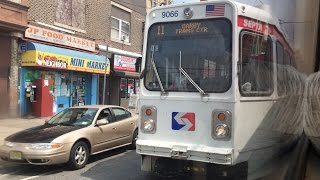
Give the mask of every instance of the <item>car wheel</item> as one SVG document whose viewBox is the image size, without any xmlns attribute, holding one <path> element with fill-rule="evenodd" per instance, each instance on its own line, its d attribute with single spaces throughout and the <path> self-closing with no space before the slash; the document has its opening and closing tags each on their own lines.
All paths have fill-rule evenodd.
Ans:
<svg viewBox="0 0 320 180">
<path fill-rule="evenodd" d="M 136 147 L 136 143 L 138 136 L 138 130 L 136 129 L 133 134 L 132 142 L 131 145 L 131 149 L 135 149 Z"/>
<path fill-rule="evenodd" d="M 79 169 L 83 168 L 87 164 L 89 155 L 88 145 L 84 142 L 82 141 L 75 143 L 71 150 L 70 154 L 70 158 L 68 163 L 69 165 L 72 169 Z"/>
</svg>

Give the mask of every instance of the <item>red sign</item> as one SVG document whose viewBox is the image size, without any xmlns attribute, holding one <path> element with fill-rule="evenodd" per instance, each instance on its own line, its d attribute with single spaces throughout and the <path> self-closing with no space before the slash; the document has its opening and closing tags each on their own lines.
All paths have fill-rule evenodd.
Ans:
<svg viewBox="0 0 320 180">
<path fill-rule="evenodd" d="M 118 55 L 114 55 L 114 68 L 115 70 L 128 71 L 135 72 L 135 67 L 136 59 L 131 57 L 124 56 Z"/>
<path fill-rule="evenodd" d="M 257 20 L 247 18 L 240 16 L 238 18 L 238 26 L 243 28 L 258 32 L 260 32 L 264 33 L 269 34 L 269 28 L 268 24 L 265 23 Z"/>
</svg>

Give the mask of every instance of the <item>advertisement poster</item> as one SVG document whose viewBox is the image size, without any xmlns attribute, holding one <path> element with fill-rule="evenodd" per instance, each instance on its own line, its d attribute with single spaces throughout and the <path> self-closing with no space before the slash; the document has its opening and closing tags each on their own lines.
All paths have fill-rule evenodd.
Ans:
<svg viewBox="0 0 320 180">
<path fill-rule="evenodd" d="M 60 85 L 61 83 L 61 78 L 60 74 L 55 74 L 55 85 Z"/>
<path fill-rule="evenodd" d="M 55 94 L 56 97 L 61 96 L 60 87 L 59 85 L 56 85 L 54 90 Z"/>
<path fill-rule="evenodd" d="M 114 55 L 114 69 L 117 70 L 126 71 L 135 72 L 135 68 L 136 58 L 129 57 L 125 56 L 118 55 Z"/>
<path fill-rule="evenodd" d="M 60 96 L 68 96 L 68 86 L 66 85 L 61 85 Z"/>
</svg>

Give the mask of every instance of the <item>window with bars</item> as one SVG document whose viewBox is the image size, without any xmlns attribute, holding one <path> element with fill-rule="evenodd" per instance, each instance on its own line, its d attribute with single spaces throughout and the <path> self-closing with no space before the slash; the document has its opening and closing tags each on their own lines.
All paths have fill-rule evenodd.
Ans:
<svg viewBox="0 0 320 180">
<path fill-rule="evenodd" d="M 69 26 L 81 29 L 85 29 L 85 0 L 57 0 L 56 20 L 57 23 L 60 23 Z"/>
<path fill-rule="evenodd" d="M 151 0 L 152 7 L 156 7 L 158 4 L 158 0 Z"/>
</svg>

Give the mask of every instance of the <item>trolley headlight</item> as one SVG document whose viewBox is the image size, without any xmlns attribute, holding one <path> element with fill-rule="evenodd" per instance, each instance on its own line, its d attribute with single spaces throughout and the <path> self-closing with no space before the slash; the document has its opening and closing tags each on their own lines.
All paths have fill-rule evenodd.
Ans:
<svg viewBox="0 0 320 180">
<path fill-rule="evenodd" d="M 153 134 L 155 133 L 157 128 L 156 129 L 157 119 L 157 111 L 156 107 L 152 106 L 143 106 L 141 109 L 141 115 L 140 124 L 140 128 L 143 133 Z"/>
<path fill-rule="evenodd" d="M 227 134 L 228 136 L 229 130 L 229 129 L 227 125 L 225 124 L 218 124 L 215 128 L 215 133 L 217 137 L 226 137 Z"/>
<path fill-rule="evenodd" d="M 212 126 L 211 134 L 213 139 L 218 140 L 222 140 L 227 141 L 231 139 L 232 127 L 232 115 L 230 111 L 226 110 L 214 110 L 212 114 Z"/>
<path fill-rule="evenodd" d="M 155 121 L 153 119 L 149 119 L 145 121 L 144 120 L 143 128 L 145 132 L 152 132 L 155 128 Z"/>
</svg>

